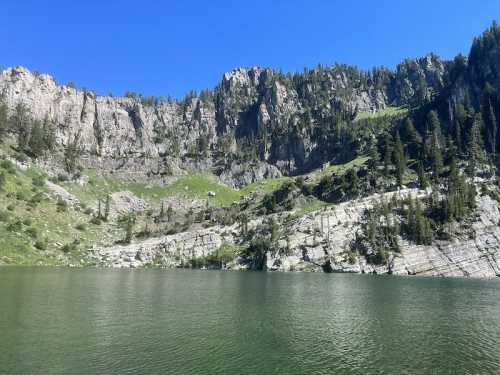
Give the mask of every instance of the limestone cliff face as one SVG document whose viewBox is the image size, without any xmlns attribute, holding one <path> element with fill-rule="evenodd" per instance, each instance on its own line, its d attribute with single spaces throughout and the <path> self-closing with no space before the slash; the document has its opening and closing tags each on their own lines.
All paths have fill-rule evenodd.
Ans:
<svg viewBox="0 0 500 375">
<path fill-rule="evenodd" d="M 381 274 L 388 273 L 402 275 L 441 276 L 493 277 L 500 276 L 500 228 L 498 224 L 500 216 L 500 204 L 487 196 L 478 197 L 478 206 L 475 217 L 466 229 L 462 230 L 460 235 L 448 241 L 435 240 L 431 246 L 416 245 L 401 239 L 401 253 L 393 255 L 387 265 L 379 266 L 368 264 L 362 256 L 353 263 L 349 263 L 346 252 L 354 241 L 359 230 L 364 210 L 380 199 L 379 194 L 365 199 L 344 203 L 330 209 L 313 213 L 299 220 L 288 230 L 291 234 L 288 245 L 291 249 L 286 256 L 279 252 L 267 254 L 267 269 L 286 271 L 291 269 L 298 270 L 310 268 L 310 264 L 321 265 L 330 260 L 332 272 L 375 273 Z M 384 194 L 388 200 L 392 194 L 403 195 L 423 196 L 426 192 L 409 189 L 401 192 Z"/>
<path fill-rule="evenodd" d="M 147 102 L 138 97 L 122 97 L 98 96 L 91 92 L 60 85 L 49 75 L 33 73 L 22 67 L 8 69 L 0 73 L 0 89 L 8 106 L 12 109 L 19 103 L 25 103 L 35 119 L 49 118 L 56 123 L 58 144 L 64 145 L 78 137 L 86 162 L 92 166 L 112 170 L 122 169 L 130 172 L 160 174 L 183 169 L 215 169 L 234 185 L 238 185 L 237 180 L 232 180 L 227 154 L 243 148 L 246 141 L 260 137 L 264 139 L 262 149 L 254 150 L 263 167 L 244 178 L 289 173 L 301 168 L 319 145 L 313 139 L 312 124 L 320 123 L 340 109 L 353 116 L 358 112 L 377 111 L 387 106 L 408 104 L 417 93 L 418 86 L 423 81 L 438 92 L 441 88 L 445 67 L 437 57 L 427 57 L 419 60 L 405 62 L 394 72 L 388 71 L 376 78 L 348 67 L 318 68 L 293 77 L 264 68 L 236 69 L 225 74 L 220 85 L 208 95 L 188 98 L 173 102 Z"/>
<path fill-rule="evenodd" d="M 329 272 L 393 274 L 398 275 L 493 277 L 500 276 L 500 204 L 486 195 L 479 198 L 475 217 L 460 235 L 449 241 L 434 241 L 431 246 L 416 245 L 400 239 L 401 252 L 390 257 L 388 264 L 384 265 L 368 264 L 364 257 L 359 257 L 353 262 L 349 262 L 347 253 L 360 229 L 364 211 L 382 198 L 379 194 L 367 198 L 340 204 L 326 210 L 320 210 L 307 215 L 286 226 L 283 230 L 287 234 L 288 240 L 281 240 L 276 249 L 267 253 L 261 262 L 264 270 L 271 271 L 305 271 L 322 272 L 327 264 Z M 223 242 L 229 243 L 238 242 L 239 231 L 237 226 L 226 227 L 216 226 L 206 229 L 189 231 L 175 235 L 152 239 L 132 245 L 97 249 L 90 252 L 87 260 L 97 265 L 122 268 L 162 265 L 168 267 L 175 267 L 188 263 L 193 258 L 207 256 L 216 252 Z M 227 266 L 233 269 L 249 269 L 255 263 L 250 259 L 237 258 Z M 425 191 L 408 189 L 404 191 L 384 194 L 386 200 L 395 193 L 400 198 L 410 194 L 421 197 L 426 195 Z M 249 225 L 258 225 L 258 219 Z"/>
</svg>

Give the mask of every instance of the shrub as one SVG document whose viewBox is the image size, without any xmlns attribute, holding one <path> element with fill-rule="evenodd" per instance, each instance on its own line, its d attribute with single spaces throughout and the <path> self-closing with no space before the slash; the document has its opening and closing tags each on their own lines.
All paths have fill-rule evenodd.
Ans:
<svg viewBox="0 0 500 375">
<path fill-rule="evenodd" d="M 94 225 L 101 225 L 102 221 L 98 216 L 95 216 L 90 219 L 90 223 Z"/>
<path fill-rule="evenodd" d="M 58 174 L 57 177 L 57 181 L 60 182 L 65 182 L 69 180 L 68 175 L 64 174 Z"/>
<path fill-rule="evenodd" d="M 32 227 L 28 227 L 26 230 L 26 233 L 31 237 L 34 239 L 37 239 L 38 237 L 38 231 L 37 229 Z"/>
<path fill-rule="evenodd" d="M 6 177 L 4 172 L 2 172 L 4 171 L 0 172 L 0 191 L 4 191 L 3 190 L 6 184 Z"/>
<path fill-rule="evenodd" d="M 38 192 L 32 196 L 29 202 L 30 205 L 35 206 L 42 201 L 43 197 L 44 197 L 43 193 L 39 192 Z"/>
<path fill-rule="evenodd" d="M 81 231 L 85 231 L 86 229 L 86 227 L 84 223 L 79 223 L 74 227 L 78 230 Z"/>
<path fill-rule="evenodd" d="M 44 187 L 45 185 L 45 177 L 41 175 L 36 175 L 32 180 L 32 182 L 33 186 L 38 187 Z"/>
<path fill-rule="evenodd" d="M 8 222 L 10 215 L 10 213 L 6 211 L 2 210 L 0 210 L 0 222 Z"/>
<path fill-rule="evenodd" d="M 68 208 L 68 206 L 67 202 L 61 199 L 58 199 L 57 204 L 56 202 L 57 208 L 57 212 L 66 212 Z"/>
<path fill-rule="evenodd" d="M 26 154 L 22 153 L 15 153 L 14 156 L 14 158 L 18 161 L 22 163 L 24 163 L 28 161 L 28 158 Z"/>
<path fill-rule="evenodd" d="M 66 244 L 62 246 L 61 249 L 62 252 L 67 253 L 71 251 L 71 244 Z"/>
<path fill-rule="evenodd" d="M 31 218 L 26 218 L 23 220 L 23 224 L 26 226 L 31 226 L 32 222 Z"/>
<path fill-rule="evenodd" d="M 11 232 L 20 232 L 22 229 L 22 223 L 19 219 L 8 225 L 7 226 L 7 230 Z"/>
<path fill-rule="evenodd" d="M 47 248 L 47 240 L 45 239 L 40 239 L 35 242 L 34 247 L 39 250 L 46 250 Z"/>
<path fill-rule="evenodd" d="M 62 246 L 61 249 L 64 253 L 68 253 L 72 251 L 76 250 L 80 242 L 78 239 L 75 239 L 75 240 Z"/>
<path fill-rule="evenodd" d="M 21 201 L 25 201 L 28 200 L 27 196 L 24 192 L 20 191 L 16 193 L 16 199 Z"/>
<path fill-rule="evenodd" d="M 2 160 L 0 163 L 0 167 L 2 168 L 10 174 L 16 174 L 16 169 L 13 163 L 9 160 Z"/>
<path fill-rule="evenodd" d="M 13 204 L 9 204 L 7 207 L 7 210 L 12 211 L 16 210 L 15 209 L 15 206 Z"/>
</svg>

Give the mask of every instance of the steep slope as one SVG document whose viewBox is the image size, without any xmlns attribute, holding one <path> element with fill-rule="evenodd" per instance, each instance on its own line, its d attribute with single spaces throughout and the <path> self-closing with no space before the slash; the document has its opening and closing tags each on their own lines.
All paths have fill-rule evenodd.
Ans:
<svg viewBox="0 0 500 375">
<path fill-rule="evenodd" d="M 316 168 L 335 156 L 326 149 L 316 128 L 337 118 L 347 122 L 359 113 L 378 111 L 392 105 L 399 106 L 409 105 L 419 96 L 425 96 L 424 87 L 439 92 L 442 88 L 447 66 L 432 54 L 424 58 L 402 63 L 394 73 L 383 69 L 367 73 L 348 66 L 321 67 L 291 76 L 261 68 L 237 69 L 225 74 L 220 85 L 212 92 L 189 96 L 178 102 L 143 97 L 130 94 L 126 97 L 102 97 L 88 91 L 58 85 L 53 78 L 45 74 L 38 74 L 21 67 L 4 70 L 0 76 L 0 89 L 7 105 L 12 110 L 20 103 L 25 104 L 36 121 L 47 118 L 55 123 L 58 145 L 65 146 L 77 138 L 84 154 L 85 166 L 124 171 L 128 173 L 159 175 L 177 173 L 181 170 L 212 169 L 218 174 L 225 173 L 226 181 L 235 185 L 265 177 L 272 177 Z M 241 180 L 233 177 L 234 164 L 242 164 L 254 171 Z"/>
</svg>

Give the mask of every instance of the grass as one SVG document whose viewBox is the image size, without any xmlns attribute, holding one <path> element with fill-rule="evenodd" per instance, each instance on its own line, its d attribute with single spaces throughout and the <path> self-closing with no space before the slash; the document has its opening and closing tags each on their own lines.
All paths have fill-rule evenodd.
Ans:
<svg viewBox="0 0 500 375">
<path fill-rule="evenodd" d="M 230 187 L 219 182 L 214 175 L 198 173 L 179 177 L 173 182 L 165 185 L 155 184 L 145 184 L 129 182 L 110 176 L 102 176 L 91 170 L 86 170 L 86 174 L 89 178 L 88 184 L 82 186 L 69 182 L 60 183 L 82 202 L 88 205 L 95 205 L 99 199 L 104 200 L 107 194 L 111 194 L 120 191 L 129 191 L 138 197 L 145 200 L 154 205 L 158 205 L 161 199 L 172 197 L 176 197 L 190 200 L 194 199 L 203 200 L 208 200 L 210 206 L 226 207 L 253 193 L 270 193 L 281 187 L 284 183 L 294 179 L 290 177 L 284 177 L 268 179 L 247 185 L 238 190 Z M 344 164 L 330 165 L 324 170 L 317 170 L 308 175 L 314 178 L 320 178 L 326 175 L 334 173 L 341 174 L 354 167 L 363 164 L 370 158 L 363 156 Z M 209 192 L 215 193 L 214 197 L 209 197 Z"/>
<path fill-rule="evenodd" d="M 244 186 L 240 191 L 243 197 L 255 192 L 260 193 L 270 193 L 278 189 L 286 182 L 293 179 L 290 177 L 282 177 L 278 178 L 267 179 Z"/>
<path fill-rule="evenodd" d="M 100 239 L 107 236 L 112 236 L 116 230 L 100 226 L 88 225 L 90 217 L 71 207 L 61 211 L 56 200 L 50 196 L 43 184 L 43 174 L 34 167 L 24 171 L 14 166 L 8 168 L 11 172 L 7 171 L 5 167 L 0 167 L 0 172 L 4 172 L 6 176 L 6 183 L 0 194 L 0 207 L 11 208 L 6 210 L 8 219 L 0 221 L 0 237 L 2 241 L 0 248 L 0 262 L 25 265 L 56 265 L 68 262 L 76 263 L 81 258 L 81 252 L 95 243 Z M 75 251 L 63 257 L 60 249 L 67 243 L 71 243 L 76 240 L 79 244 Z"/>
<path fill-rule="evenodd" d="M 357 121 L 369 119 L 374 119 L 386 117 L 396 117 L 405 115 L 408 113 L 408 109 L 401 107 L 388 107 L 383 110 L 378 111 L 374 112 L 364 112 L 358 113 L 355 119 L 355 121 Z"/>
<path fill-rule="evenodd" d="M 89 183 L 84 186 L 80 186 L 69 182 L 63 184 L 66 189 L 77 197 L 82 202 L 89 204 L 94 204 L 99 199 L 103 200 L 107 194 L 120 191 L 129 191 L 140 198 L 155 204 L 159 203 L 161 199 L 173 196 L 186 199 L 208 199 L 211 206 L 228 206 L 241 198 L 242 194 L 238 191 L 218 182 L 215 177 L 208 174 L 195 174 L 182 176 L 173 182 L 166 185 L 154 184 L 143 184 L 131 182 L 127 182 L 113 177 L 107 177 L 97 175 L 94 170 L 85 172 L 89 177 Z M 209 192 L 215 193 L 215 197 L 209 197 Z"/>
<path fill-rule="evenodd" d="M 344 174 L 351 169 L 355 167 L 359 167 L 366 163 L 370 158 L 366 156 L 360 156 L 346 163 L 342 164 L 334 164 L 330 165 L 324 169 L 315 171 L 310 173 L 309 176 L 314 178 L 319 179 L 325 176 L 330 175 L 334 173 L 340 175 Z"/>
</svg>

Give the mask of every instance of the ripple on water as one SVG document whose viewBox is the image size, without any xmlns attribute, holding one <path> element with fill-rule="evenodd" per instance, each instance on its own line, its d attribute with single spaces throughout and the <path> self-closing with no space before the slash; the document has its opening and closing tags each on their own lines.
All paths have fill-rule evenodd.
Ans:
<svg viewBox="0 0 500 375">
<path fill-rule="evenodd" d="M 0 364 L 11 373 L 188 374 L 446 374 L 498 374 L 500 369 L 500 283 L 496 281 L 379 277 L 348 275 L 240 273 L 233 272 L 167 271 L 65 270 L 17 268 L 0 270 L 0 298 L 2 305 L 0 316 Z"/>
</svg>

